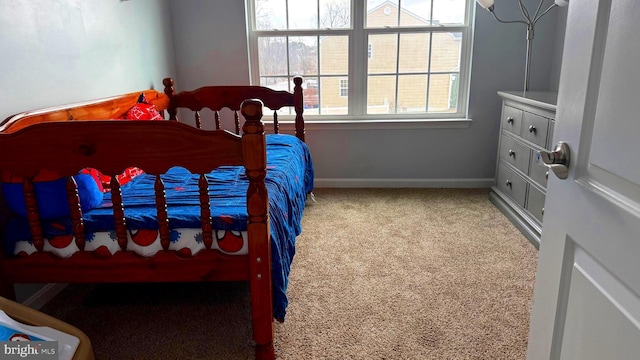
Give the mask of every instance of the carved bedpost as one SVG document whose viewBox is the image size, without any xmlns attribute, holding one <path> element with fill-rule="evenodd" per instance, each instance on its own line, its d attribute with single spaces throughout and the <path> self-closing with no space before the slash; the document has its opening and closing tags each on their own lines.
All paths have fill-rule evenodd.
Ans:
<svg viewBox="0 0 640 360">
<path fill-rule="evenodd" d="M 169 106 L 167 110 L 169 114 L 169 120 L 177 120 L 177 108 L 175 104 L 175 97 L 174 80 L 171 78 L 164 78 L 163 81 L 164 88 L 164 92 L 169 98 Z"/>
<path fill-rule="evenodd" d="M 303 79 L 300 77 L 294 77 L 294 109 L 296 113 L 295 122 L 295 134 L 301 141 L 305 142 L 305 133 L 303 115 L 304 110 L 303 97 L 303 91 L 302 86 Z"/>
<path fill-rule="evenodd" d="M 195 111 L 195 118 L 196 128 L 201 129 L 201 117 L 199 111 Z"/>
<path fill-rule="evenodd" d="M 234 111 L 234 119 L 235 129 L 235 133 L 239 135 L 240 133 L 240 123 L 239 118 L 238 111 Z M 261 114 L 260 117 L 262 116 Z"/>
<path fill-rule="evenodd" d="M 43 251 L 44 243 L 43 231 L 40 223 L 40 219 L 35 192 L 35 188 L 33 183 L 29 178 L 25 178 L 22 185 L 24 198 L 27 212 L 27 217 L 33 242 L 34 245 L 39 252 Z"/>
<path fill-rule="evenodd" d="M 126 225 L 126 221 L 124 212 L 124 208 L 121 189 L 115 175 L 112 175 L 110 185 L 112 199 L 114 218 L 115 228 L 115 232 L 117 237 L 117 241 L 122 251 L 126 251 L 128 239 Z"/>
<path fill-rule="evenodd" d="M 264 180 L 266 176 L 266 140 L 262 120 L 262 102 L 258 100 L 245 100 L 241 106 L 241 111 L 246 120 L 243 127 L 242 147 L 243 151 L 244 164 L 249 183 L 247 194 L 248 223 L 247 228 L 249 247 L 249 261 L 252 319 L 253 335 L 256 345 L 256 359 L 273 359 L 275 355 L 273 344 L 273 311 L 270 235 L 268 220 L 268 195 Z"/>
<path fill-rule="evenodd" d="M 85 246 L 85 232 L 81 206 L 79 196 L 79 194 L 76 182 L 72 176 L 67 176 L 66 189 L 70 212 L 70 216 L 72 224 L 72 229 L 76 244 L 81 251 L 83 251 Z"/>
<path fill-rule="evenodd" d="M 213 242 L 212 221 L 211 214 L 210 201 L 210 197 L 208 193 L 209 185 L 207 180 L 204 174 L 200 174 L 198 183 L 201 215 L 201 224 L 203 241 L 206 249 L 211 249 Z"/>
<path fill-rule="evenodd" d="M 273 114 L 273 120 L 274 132 L 275 134 L 279 134 L 279 123 L 277 111 L 274 111 Z"/>
<path fill-rule="evenodd" d="M 170 245 L 170 236 L 169 221 L 167 209 L 167 203 L 164 183 L 163 182 L 159 174 L 156 174 L 155 178 L 154 187 L 156 207 L 157 214 L 158 230 L 161 241 L 161 245 L 164 250 L 168 250 Z"/>
<path fill-rule="evenodd" d="M 215 110 L 217 111 L 214 111 L 215 129 L 218 130 L 220 129 L 220 118 L 219 111 Z"/>
</svg>

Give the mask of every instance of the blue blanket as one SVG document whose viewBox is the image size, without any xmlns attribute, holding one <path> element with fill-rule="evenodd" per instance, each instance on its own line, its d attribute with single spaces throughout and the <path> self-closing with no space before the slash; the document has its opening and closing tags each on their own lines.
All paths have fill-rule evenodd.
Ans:
<svg viewBox="0 0 640 360">
<path fill-rule="evenodd" d="M 274 308 L 274 317 L 283 322 L 288 302 L 286 292 L 290 268 L 295 252 L 295 239 L 301 232 L 301 221 L 307 194 L 313 190 L 314 171 L 308 147 L 294 136 L 286 135 L 268 135 L 266 139 L 267 147 L 267 172 L 265 183 L 269 194 Z M 214 229 L 243 231 L 247 227 L 246 195 L 248 180 L 244 173 L 244 167 L 226 166 L 221 167 L 206 175 L 208 181 L 212 220 Z M 176 167 L 161 176 L 165 186 L 170 228 L 201 228 L 198 183 L 199 176 L 181 168 Z M 123 200 L 127 227 L 131 229 L 157 229 L 154 188 L 155 176 L 144 173 L 122 187 Z M 84 214 L 86 234 L 114 230 L 112 206 L 110 194 L 106 194 L 101 206 Z M 17 218 L 11 223 L 5 236 L 9 250 L 15 242 L 30 238 L 26 219 Z M 44 237 L 49 237 L 72 234 L 71 225 L 67 218 L 43 224 Z"/>
</svg>

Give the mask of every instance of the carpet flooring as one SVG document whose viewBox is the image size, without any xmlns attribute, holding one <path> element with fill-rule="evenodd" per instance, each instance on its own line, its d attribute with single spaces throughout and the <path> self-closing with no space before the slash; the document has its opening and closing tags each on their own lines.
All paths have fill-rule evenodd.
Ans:
<svg viewBox="0 0 640 360">
<path fill-rule="evenodd" d="M 290 303 L 285 323 L 276 323 L 275 346 L 279 359 L 524 359 L 526 348 L 538 250 L 488 201 L 488 189 L 316 189 L 316 203 L 309 201 L 303 218 L 303 233 L 297 238 L 297 251 L 292 268 L 288 293 Z M 97 359 L 251 359 L 253 354 L 251 335 L 248 289 L 246 283 L 70 285 L 41 310 L 83 329 L 91 339 Z"/>
</svg>

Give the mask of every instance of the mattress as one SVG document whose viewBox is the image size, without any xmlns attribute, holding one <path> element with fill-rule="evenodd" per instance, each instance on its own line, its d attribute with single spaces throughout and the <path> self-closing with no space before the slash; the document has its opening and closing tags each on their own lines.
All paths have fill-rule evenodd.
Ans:
<svg viewBox="0 0 640 360">
<path fill-rule="evenodd" d="M 206 248 L 205 244 L 202 240 L 202 233 L 200 229 L 183 228 L 170 230 L 171 241 L 168 250 L 177 252 L 182 257 L 194 256 L 200 251 Z M 213 229 L 213 242 L 210 248 L 228 255 L 244 255 L 248 253 L 247 235 L 245 231 Z M 127 250 L 144 257 L 151 257 L 162 249 L 158 229 L 141 229 L 137 230 L 127 230 L 128 239 Z M 90 233 L 86 235 L 84 251 L 93 253 L 98 258 L 108 258 L 121 250 L 114 230 Z M 61 258 L 66 258 L 81 250 L 77 246 L 73 235 L 57 235 L 45 238 L 43 250 Z M 14 243 L 13 256 L 25 257 L 38 251 L 31 241 L 22 240 Z"/>
</svg>

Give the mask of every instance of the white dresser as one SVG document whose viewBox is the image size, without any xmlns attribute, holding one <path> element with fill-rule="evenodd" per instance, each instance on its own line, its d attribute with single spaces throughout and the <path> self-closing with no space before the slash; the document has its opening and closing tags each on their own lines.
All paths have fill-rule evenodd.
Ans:
<svg viewBox="0 0 640 360">
<path fill-rule="evenodd" d="M 547 179 L 549 169 L 536 163 L 535 158 L 537 151 L 544 149 L 552 150 L 552 140 L 556 107 L 557 93 L 545 92 L 538 92 L 506 91 L 497 93 L 503 100 L 496 170 L 496 184 L 491 188 L 490 199 L 516 226 L 531 242 L 534 246 L 539 247 L 542 228 Z"/>
</svg>

